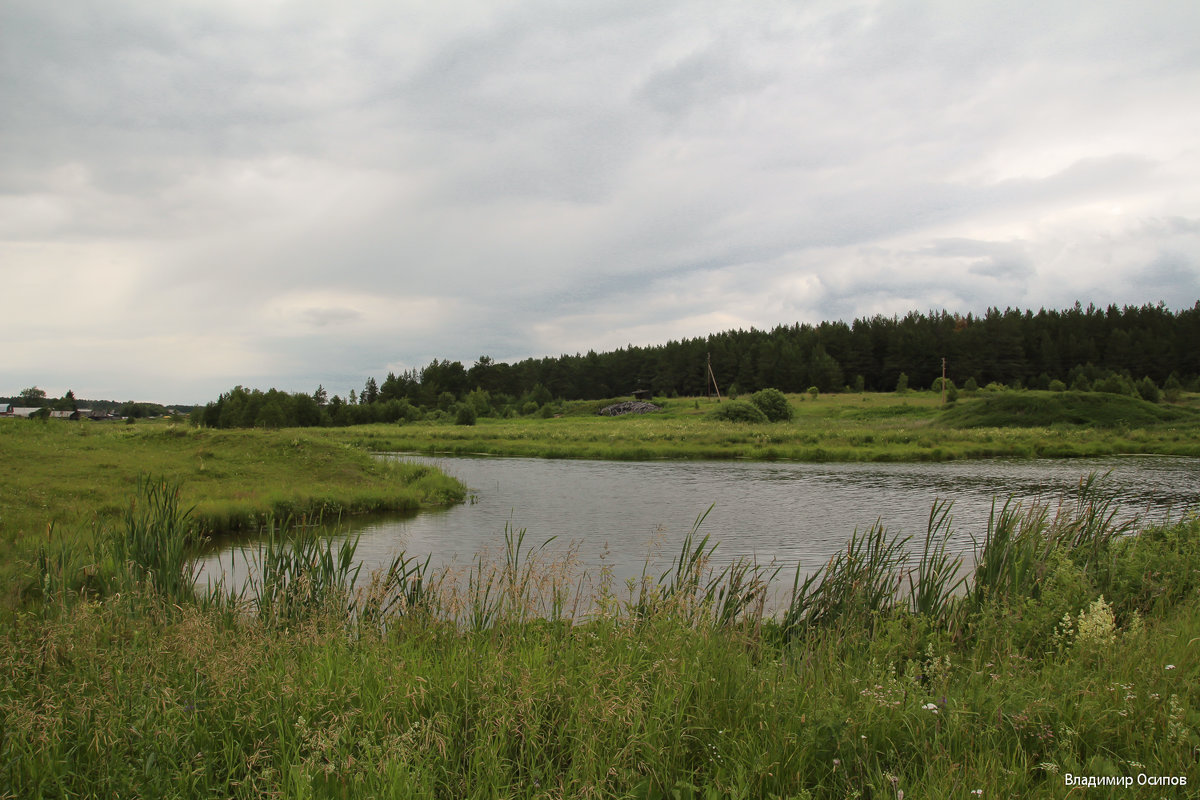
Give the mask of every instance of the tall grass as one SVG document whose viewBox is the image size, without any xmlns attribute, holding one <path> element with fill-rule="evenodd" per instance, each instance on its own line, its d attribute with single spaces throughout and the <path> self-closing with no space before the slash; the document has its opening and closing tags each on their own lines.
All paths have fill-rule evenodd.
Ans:
<svg viewBox="0 0 1200 800">
<path fill-rule="evenodd" d="M 963 559 L 961 555 L 952 554 L 948 548 L 951 532 L 951 503 L 941 500 L 932 505 L 922 550 L 916 570 L 908 572 L 910 609 L 914 613 L 942 621 L 949 616 L 953 608 L 953 600 L 960 588 L 966 583 L 967 577 L 963 571 Z"/>
<path fill-rule="evenodd" d="M 197 573 L 193 552 L 201 537 L 191 519 L 191 509 L 181 507 L 178 486 L 169 481 L 141 474 L 137 480 L 135 492 L 129 501 L 121 524 L 100 528 L 90 541 L 77 536 L 55 538 L 53 523 L 47 527 L 46 540 L 39 544 L 34 562 L 35 586 L 43 601 L 64 598 L 70 592 L 95 593 L 146 590 L 170 601 L 191 600 Z"/>
<path fill-rule="evenodd" d="M 898 602 L 904 577 L 903 566 L 907 557 L 905 546 L 909 537 L 897 538 L 889 535 L 884 525 L 878 520 L 864 533 L 855 530 L 844 551 L 836 552 L 825 565 L 800 582 L 801 566 L 798 566 L 791 599 L 783 617 L 782 627 L 785 637 L 794 638 L 814 629 L 850 624 L 870 623 L 872 616 L 894 609 Z"/>
<path fill-rule="evenodd" d="M 710 541 L 710 534 L 700 535 L 700 529 L 713 507 L 699 515 L 683 540 L 678 554 L 669 568 L 651 581 L 644 567 L 641 579 L 635 585 L 636 596 L 631 598 L 628 611 L 635 620 L 668 615 L 693 626 L 705 624 L 726 627 L 748 617 L 759 620 L 763 617 L 771 584 L 781 568 L 758 564 L 756 560 L 742 557 L 719 568 L 712 562 L 718 543 Z"/>
<path fill-rule="evenodd" d="M 302 621 L 320 612 L 351 610 L 350 599 L 361 568 L 361 562 L 356 561 L 357 539 L 336 539 L 316 526 L 283 524 L 271 522 L 256 553 L 243 594 L 248 594 L 253 608 L 260 620 L 270 627 L 282 627 Z"/>
<path fill-rule="evenodd" d="M 1024 597 L 1038 598 L 1052 573 L 1051 568 L 1057 558 L 1067 559 L 1084 572 L 1094 570 L 1102 558 L 1109 554 L 1113 543 L 1134 530 L 1140 524 L 1136 517 L 1120 521 L 1118 517 L 1119 509 L 1114 500 L 1103 492 L 1103 475 L 1093 472 L 1081 479 L 1073 504 L 1063 498 L 1052 516 L 1049 504 L 1034 503 L 1024 507 L 1009 497 L 997 512 L 994 500 L 984 541 L 976 544 L 975 568 L 969 594 L 975 608 L 990 600 Z"/>
<path fill-rule="evenodd" d="M 163 598 L 145 575 L 132 589 L 69 598 L 0 630 L 0 797 L 120 796 L 834 798 L 1073 796 L 1062 775 L 1187 775 L 1200 753 L 1200 662 L 1194 655 L 1200 636 L 1200 517 L 1133 531 L 1109 517 L 1097 478 L 1057 507 L 999 503 L 974 557 L 993 565 L 967 573 L 949 549 L 950 505 L 934 503 L 923 542 L 892 536 L 880 522 L 860 534 L 812 580 L 795 579 L 792 605 L 775 616 L 760 600 L 776 569 L 721 564 L 700 515 L 670 568 L 633 587 L 625 604 L 606 601 L 604 583 L 578 583 L 567 551 L 528 546 L 524 532 L 508 529 L 503 554 L 475 560 L 476 587 L 428 573 L 428 562 L 401 555 L 366 588 L 351 589 L 356 543 L 279 525 L 276 546 L 265 543 L 259 605 L 231 613 L 180 601 L 172 614 L 157 614 Z M 1049 555 L 1041 565 L 1023 562 L 1025 546 Z M 571 613 L 573 603 L 601 613 Z M 585 584 L 599 595 L 579 598 Z"/>
<path fill-rule="evenodd" d="M 127 580 L 123 589 L 146 585 L 165 598 L 177 600 L 191 595 L 196 579 L 196 569 L 190 554 L 199 536 L 190 519 L 193 510 L 181 507 L 178 484 L 141 474 L 138 479 L 135 493 L 125 513 L 124 525 L 109 529 L 109 534 L 100 540 L 100 551 L 117 565 L 116 574 Z"/>
</svg>

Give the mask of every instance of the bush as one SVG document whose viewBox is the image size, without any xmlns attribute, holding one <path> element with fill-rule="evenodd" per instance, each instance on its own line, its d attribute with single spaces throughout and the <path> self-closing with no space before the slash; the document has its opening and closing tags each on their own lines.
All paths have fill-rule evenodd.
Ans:
<svg viewBox="0 0 1200 800">
<path fill-rule="evenodd" d="M 969 393 L 973 393 L 978 391 L 978 384 L 974 377 L 969 377 L 964 381 L 963 390 Z"/>
<path fill-rule="evenodd" d="M 721 421 L 759 423 L 764 423 L 768 421 L 767 417 L 759 407 L 749 402 L 733 400 L 720 405 L 713 411 L 708 414 L 709 419 Z"/>
<path fill-rule="evenodd" d="M 1147 375 L 1136 384 L 1136 390 L 1142 399 L 1148 402 L 1157 403 L 1161 398 L 1161 394 L 1159 388 Z"/>
<path fill-rule="evenodd" d="M 1064 392 L 1067 388 L 1065 382 L 1055 379 L 1050 381 L 1048 386 L 1050 391 L 1057 392 Z"/>
<path fill-rule="evenodd" d="M 901 372 L 898 377 L 895 391 L 898 393 L 904 393 L 908 391 L 909 385 L 909 379 L 906 373 Z"/>
<path fill-rule="evenodd" d="M 751 403 L 761 411 L 767 421 L 773 422 L 784 421 L 792 419 L 793 411 L 784 394 L 777 389 L 767 388 L 754 393 L 750 399 Z"/>
<path fill-rule="evenodd" d="M 469 426 L 476 424 L 476 412 L 473 406 L 468 403 L 460 403 L 457 407 L 455 418 L 455 424 Z"/>
<path fill-rule="evenodd" d="M 1093 391 L 1130 396 L 1135 396 L 1137 393 L 1131 380 L 1123 375 L 1110 372 L 1101 380 L 1093 384 Z"/>
<path fill-rule="evenodd" d="M 1181 399 L 1183 388 L 1176 373 L 1172 372 L 1169 376 L 1164 386 L 1164 394 L 1167 401 L 1173 403 L 1177 402 Z"/>
</svg>

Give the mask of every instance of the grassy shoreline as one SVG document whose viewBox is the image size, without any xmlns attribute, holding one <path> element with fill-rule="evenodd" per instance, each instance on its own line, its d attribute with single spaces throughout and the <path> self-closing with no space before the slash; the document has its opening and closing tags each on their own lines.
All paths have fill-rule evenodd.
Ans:
<svg viewBox="0 0 1200 800">
<path fill-rule="evenodd" d="M 1012 456 L 1049 432 L 1084 449 L 1134 446 L 1195 456 L 1196 424 L 1186 415 L 1131 427 L 1107 405 L 1086 423 L 1028 427 L 978 417 L 948 421 L 927 392 L 907 396 L 799 402 L 794 422 L 770 427 L 706 422 L 703 401 L 673 402 L 661 416 L 604 420 L 581 405 L 559 419 L 487 421 L 473 428 L 429 425 L 269 431 L 210 431 L 162 424 L 127 426 L 0 421 L 0 528 L 9 600 L 0 629 L 0 797 L 197 797 L 848 798 L 1075 797 L 1064 776 L 1200 780 L 1200 516 L 1128 532 L 1116 524 L 1102 496 L 1084 495 L 1060 508 L 1004 506 L 981 531 L 968 585 L 955 586 L 960 567 L 937 545 L 950 535 L 934 511 L 919 567 L 908 568 L 881 526 L 851 540 L 814 583 L 798 584 L 781 614 L 766 614 L 761 597 L 778 576 L 748 564 L 713 569 L 711 544 L 699 536 L 685 540 L 673 570 L 637 586 L 578 581 L 562 563 L 542 561 L 513 534 L 494 563 L 478 559 L 466 584 L 440 581 L 408 560 L 380 573 L 367 592 L 349 593 L 347 545 L 299 531 L 280 537 L 253 607 L 191 592 L 179 509 L 194 505 L 202 527 L 255 522 L 264 515 L 436 504 L 461 500 L 462 486 L 431 469 L 388 465 L 368 453 L 408 442 L 530 448 L 518 454 L 614 458 L 625 452 L 676 453 L 676 457 L 766 457 L 768 449 L 857 447 L 874 457 L 907 460 L 991 443 Z M 131 498 L 144 472 L 178 483 L 179 492 Z M 1194 797 L 1193 783 L 1160 787 L 1153 796 Z M 579 602 L 590 611 L 584 619 L 569 612 Z"/>
<path fill-rule="evenodd" d="M 903 462 L 995 458 L 1081 458 L 1128 454 L 1200 456 L 1200 416 L 1194 396 L 1179 406 L 1163 406 L 1119 396 L 1027 391 L 969 397 L 944 408 L 937 393 L 916 391 L 903 394 L 853 394 L 789 397 L 796 416 L 791 421 L 761 424 L 716 422 L 706 418 L 719 406 L 714 399 L 694 398 L 666 400 L 663 412 L 614 418 L 596 416 L 599 403 L 565 403 L 558 418 L 479 419 L 470 427 L 434 422 L 319 429 L 317 436 L 372 450 L 613 460 L 706 459 L 792 460 L 812 462 Z"/>
<path fill-rule="evenodd" d="M 388 511 L 409 511 L 463 501 L 465 486 L 432 468 L 379 461 L 360 449 L 310 436 L 307 431 L 207 430 L 165 423 L 132 425 L 84 422 L 0 420 L 0 543 L 0 581 L 9 584 L 15 559 L 35 542 L 56 538 L 88 538 L 96 526 L 112 523 L 125 512 L 140 475 L 147 474 L 179 484 L 184 507 L 194 507 L 191 520 L 204 532 L 253 529 L 269 517 L 320 516 L 335 521 L 338 515 Z"/>
<path fill-rule="evenodd" d="M 979 536 L 983 549 L 964 595 L 928 571 L 908 593 L 889 544 L 864 537 L 781 617 L 766 617 L 755 600 L 765 573 L 708 570 L 706 540 L 686 540 L 672 572 L 628 592 L 600 590 L 586 621 L 543 614 L 563 584 L 555 566 L 524 556 L 516 538 L 497 563 L 478 563 L 478 578 L 460 610 L 431 582 L 410 573 L 353 598 L 320 567 L 288 573 L 269 614 L 190 597 L 182 588 L 162 589 L 136 559 L 113 566 L 112 582 L 82 595 L 50 580 L 43 602 L 22 611 L 0 631 L 0 796 L 313 797 L 741 798 L 1078 797 L 1064 776 L 1195 779 L 1200 732 L 1200 517 L 1123 536 L 1102 501 L 1082 497 L 1062 514 L 1007 506 Z M 1191 785 L 1165 787 L 1153 796 L 1195 796 Z M 388 617 L 373 614 L 393 599 L 404 599 Z M 924 566 L 944 567 L 935 550 Z"/>
</svg>

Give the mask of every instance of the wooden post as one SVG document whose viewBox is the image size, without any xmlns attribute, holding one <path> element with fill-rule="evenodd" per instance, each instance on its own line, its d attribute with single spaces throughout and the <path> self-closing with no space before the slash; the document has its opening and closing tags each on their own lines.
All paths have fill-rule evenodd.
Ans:
<svg viewBox="0 0 1200 800">
<path fill-rule="evenodd" d="M 716 393 L 718 403 L 722 402 L 718 386 L 711 365 L 711 354 L 707 353 L 707 366 L 708 378 L 711 383 L 711 387 Z"/>
<path fill-rule="evenodd" d="M 942 359 L 942 385 L 941 383 L 942 397 L 941 401 L 944 406 L 946 400 L 946 360 L 944 356 Z"/>
</svg>

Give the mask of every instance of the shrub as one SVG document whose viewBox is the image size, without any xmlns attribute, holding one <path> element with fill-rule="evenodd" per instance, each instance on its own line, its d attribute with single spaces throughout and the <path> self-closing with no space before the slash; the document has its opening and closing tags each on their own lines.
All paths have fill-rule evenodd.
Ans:
<svg viewBox="0 0 1200 800">
<path fill-rule="evenodd" d="M 978 384 L 974 377 L 968 377 L 964 382 L 963 390 L 969 393 L 973 393 L 978 391 Z"/>
<path fill-rule="evenodd" d="M 1147 375 L 1136 384 L 1136 390 L 1142 399 L 1148 402 L 1157 403 L 1161 398 L 1161 394 L 1159 388 Z"/>
<path fill-rule="evenodd" d="M 1111 372 L 1093 385 L 1093 391 L 1131 396 L 1135 396 L 1136 392 L 1132 381 L 1123 375 Z"/>
<path fill-rule="evenodd" d="M 1056 392 L 1064 392 L 1067 388 L 1065 383 L 1057 378 L 1049 382 L 1049 390 Z"/>
<path fill-rule="evenodd" d="M 709 413 L 708 418 L 714 420 L 736 422 L 765 423 L 769 420 L 759 407 L 749 402 L 732 400 L 718 406 L 715 410 Z"/>
<path fill-rule="evenodd" d="M 820 393 L 819 387 L 815 386 L 810 386 L 807 390 L 807 392 L 813 400 L 816 400 Z"/>
<path fill-rule="evenodd" d="M 895 391 L 898 393 L 904 393 L 908 391 L 909 385 L 909 379 L 906 373 L 901 372 L 898 377 Z"/>
<path fill-rule="evenodd" d="M 485 417 L 492 416 L 495 412 L 490 393 L 483 389 L 477 388 L 466 395 L 465 402 L 471 405 L 474 410 L 476 415 Z"/>
<path fill-rule="evenodd" d="M 1174 403 L 1179 401 L 1182 395 L 1183 389 L 1182 385 L 1176 373 L 1172 372 L 1169 376 L 1164 386 L 1164 394 L 1167 401 Z"/>
<path fill-rule="evenodd" d="M 457 407 L 455 418 L 455 424 L 469 426 L 476 424 L 476 412 L 473 406 L 468 403 L 460 403 Z"/>
<path fill-rule="evenodd" d="M 777 389 L 767 388 L 754 393 L 750 399 L 751 403 L 761 411 L 767 421 L 776 422 L 790 420 L 793 415 L 793 411 L 784 394 Z"/>
</svg>

